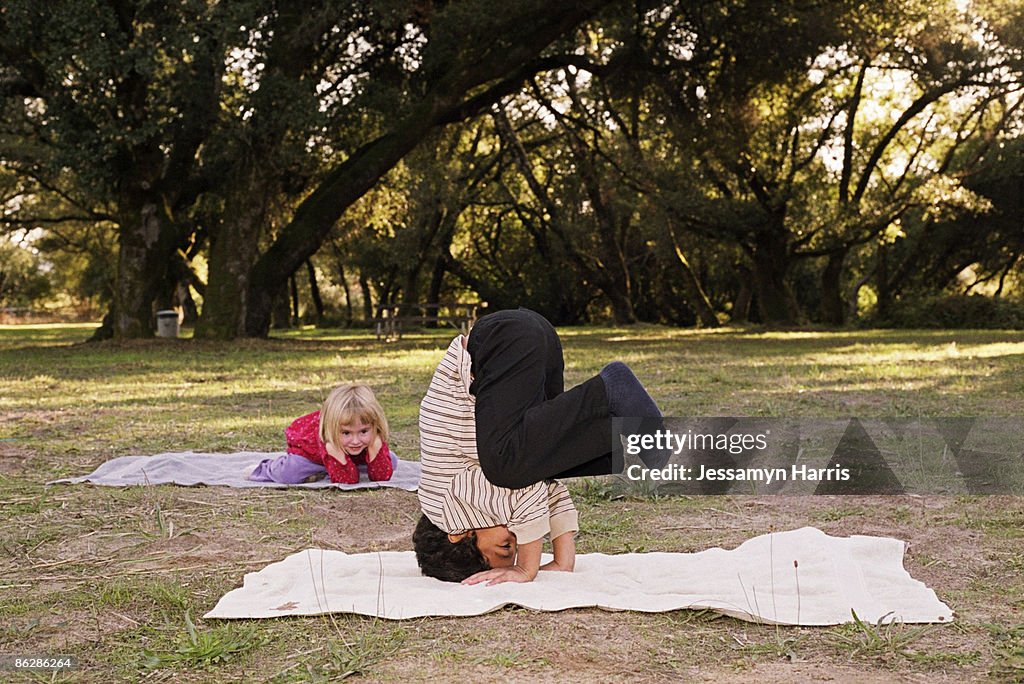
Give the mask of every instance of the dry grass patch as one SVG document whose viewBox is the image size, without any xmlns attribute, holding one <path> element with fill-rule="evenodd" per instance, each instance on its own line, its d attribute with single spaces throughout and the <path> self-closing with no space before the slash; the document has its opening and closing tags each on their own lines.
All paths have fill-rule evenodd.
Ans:
<svg viewBox="0 0 1024 684">
<path fill-rule="evenodd" d="M 88 335 L 87 328 L 0 328 L 0 653 L 74 654 L 81 669 L 53 676 L 54 681 L 278 681 L 322 681 L 354 676 L 385 681 L 529 680 L 534 681 L 951 681 L 1024 678 L 1024 506 L 1020 497 L 796 497 L 750 496 L 623 498 L 601 480 L 573 483 L 582 521 L 578 552 L 697 551 L 713 546 L 734 547 L 754 535 L 812 524 L 833 535 L 873 534 L 908 540 L 906 568 L 956 610 L 956 623 L 919 631 L 913 626 L 848 625 L 827 629 L 776 628 L 688 610 L 652 615 L 584 610 L 542 614 L 511 607 L 486 616 L 389 622 L 353 616 L 226 622 L 200 619 L 222 594 L 240 584 L 244 575 L 310 546 L 350 551 L 405 550 L 419 510 L 415 495 L 391 489 L 371 492 L 243 490 L 221 488 L 46 486 L 48 479 L 87 472 L 112 456 L 175 450 L 279 449 L 287 420 L 311 409 L 337 381 L 361 379 L 374 383 L 392 422 L 400 456 L 416 457 L 416 406 L 449 334 L 407 335 L 400 344 L 381 346 L 364 333 L 313 331 L 225 346 L 186 340 L 71 346 Z M 579 382 L 613 356 L 632 362 L 670 414 L 683 415 L 883 416 L 888 415 L 1024 415 L 1024 379 L 1019 372 L 1022 344 L 1013 332 L 931 332 L 765 333 L 737 331 L 702 333 L 643 326 L 633 329 L 566 329 L 567 382 Z"/>
</svg>

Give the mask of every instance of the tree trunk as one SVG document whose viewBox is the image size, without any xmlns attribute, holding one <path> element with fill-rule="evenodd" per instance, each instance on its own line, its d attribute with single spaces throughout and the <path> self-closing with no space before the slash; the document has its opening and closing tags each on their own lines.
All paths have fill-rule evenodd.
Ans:
<svg viewBox="0 0 1024 684">
<path fill-rule="evenodd" d="M 413 304 L 419 303 L 419 277 L 422 264 L 421 260 L 417 259 L 415 264 L 411 265 L 405 272 L 402 285 L 400 289 L 401 295 L 401 303 L 404 307 L 408 307 L 410 314 L 414 313 L 411 309 Z"/>
<path fill-rule="evenodd" d="M 282 288 L 280 292 L 273 298 L 273 309 L 272 318 L 270 324 L 274 330 L 287 330 L 292 327 L 292 304 L 288 297 L 288 288 Z"/>
<path fill-rule="evenodd" d="M 112 303 L 104 315 L 99 328 L 95 329 L 88 339 L 88 342 L 98 342 L 108 340 L 114 338 L 114 318 L 113 305 Z"/>
<path fill-rule="evenodd" d="M 859 306 L 859 294 L 862 287 L 868 283 L 873 278 L 873 274 L 869 269 L 854 285 L 848 298 L 847 308 L 847 321 L 854 321 L 858 319 Z"/>
<path fill-rule="evenodd" d="M 687 293 L 688 304 L 693 308 L 697 315 L 702 327 L 711 328 L 718 328 L 720 324 L 712 306 L 685 254 L 682 250 L 676 238 L 674 230 L 669 225 L 669 232 L 680 269 L 685 289 Z"/>
<path fill-rule="evenodd" d="M 199 310 L 192 296 L 190 288 L 194 288 L 200 294 L 205 294 L 205 286 L 192 268 L 185 253 L 179 250 L 172 257 L 169 267 L 169 275 L 168 282 L 172 291 L 168 294 L 170 306 L 179 306 L 183 311 L 184 321 L 193 326 L 199 317 Z M 160 308 L 169 308 L 161 306 Z"/>
<path fill-rule="evenodd" d="M 890 286 L 887 252 L 886 247 L 882 244 L 878 244 L 877 249 L 877 258 L 875 274 L 875 279 L 877 294 L 876 315 L 878 319 L 885 321 L 891 315 L 893 300 L 892 290 Z"/>
<path fill-rule="evenodd" d="M 432 302 L 436 302 L 440 301 L 445 274 L 447 273 L 446 263 L 444 257 L 440 256 L 435 261 L 428 289 L 427 298 Z"/>
<path fill-rule="evenodd" d="M 742 264 L 736 266 L 740 277 L 740 286 L 733 303 L 731 319 L 733 323 L 750 322 L 753 299 L 752 274 L 749 268 Z"/>
<path fill-rule="evenodd" d="M 434 264 L 428 286 L 427 299 L 430 302 L 440 302 L 441 298 L 441 291 L 446 270 L 443 258 L 436 258 Z M 430 327 L 438 327 L 437 321 L 433 320 Z"/>
<path fill-rule="evenodd" d="M 786 281 L 791 262 L 785 234 L 781 231 L 762 231 L 756 237 L 752 254 L 754 287 L 762 323 L 771 326 L 795 326 L 801 323 L 802 319 L 796 299 Z"/>
<path fill-rule="evenodd" d="M 609 276 L 606 281 L 606 287 L 602 289 L 607 297 L 612 308 L 613 320 L 616 325 L 630 325 L 635 324 L 637 320 L 633 306 L 628 294 L 611 284 L 612 280 Z"/>
<path fill-rule="evenodd" d="M 198 306 L 193 297 L 190 290 L 187 285 L 179 285 L 178 300 L 182 311 L 183 323 L 193 325 L 198 319 L 199 311 Z"/>
<path fill-rule="evenodd" d="M 343 264 L 340 259 L 337 262 L 339 281 L 343 289 L 345 301 L 345 316 L 344 323 L 346 327 L 352 326 L 353 318 L 353 310 L 351 290 Z"/>
<path fill-rule="evenodd" d="M 311 260 L 307 259 L 306 264 L 309 282 L 311 298 L 316 312 L 316 324 L 319 325 L 323 322 L 325 313 L 324 309 L 324 305 L 318 285 L 315 269 Z"/>
<path fill-rule="evenodd" d="M 359 284 L 363 298 L 363 307 L 364 319 L 368 322 L 374 318 L 374 307 L 371 289 L 365 275 L 361 271 L 358 278 Z"/>
<path fill-rule="evenodd" d="M 168 265 L 177 246 L 177 233 L 165 211 L 161 199 L 144 190 L 128 194 L 120 203 L 120 220 L 117 280 L 114 295 L 112 328 L 114 337 L 119 339 L 128 338 L 152 337 L 155 327 L 153 304 L 165 286 Z"/>
<path fill-rule="evenodd" d="M 196 338 L 217 339 L 232 339 L 244 335 L 253 265 L 257 257 L 259 238 L 265 222 L 265 206 L 269 191 L 254 169 L 237 174 L 239 188 L 226 207 L 223 224 L 211 236 L 210 244 L 207 291 L 202 312 L 195 331 Z M 267 299 L 267 324 L 269 328 L 274 295 L 287 283 L 287 277 L 275 283 Z"/>
<path fill-rule="evenodd" d="M 841 326 L 845 323 L 844 317 L 846 309 L 842 297 L 842 277 L 845 258 L 848 251 L 848 247 L 841 247 L 829 253 L 827 262 L 821 276 L 821 308 L 820 313 L 822 322 L 828 325 Z"/>
<path fill-rule="evenodd" d="M 287 288 L 283 287 L 274 298 L 272 317 L 272 325 L 273 329 L 289 329 L 291 326 L 291 310 L 290 301 Z"/>
<path fill-rule="evenodd" d="M 616 231 L 616 226 L 622 226 L 611 206 L 606 202 L 602 189 L 591 168 L 584 163 L 578 169 L 586 168 L 587 172 L 581 174 L 588 181 L 588 187 L 592 205 L 597 219 L 598 238 L 604 267 L 598 266 L 596 282 L 611 302 L 614 320 L 617 325 L 631 325 L 637 322 L 634 299 L 624 247 L 617 237 L 625 235 L 628 230 L 629 217 L 624 220 L 626 224 L 621 231 Z"/>
<path fill-rule="evenodd" d="M 289 287 L 291 307 L 292 314 L 290 318 L 292 325 L 297 327 L 300 323 L 300 318 L 299 301 L 296 276 L 293 274 L 289 279 Z"/>
</svg>

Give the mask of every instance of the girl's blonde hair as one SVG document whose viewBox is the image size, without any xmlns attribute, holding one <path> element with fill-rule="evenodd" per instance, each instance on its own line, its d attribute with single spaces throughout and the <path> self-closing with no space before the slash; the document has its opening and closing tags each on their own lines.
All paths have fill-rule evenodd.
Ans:
<svg viewBox="0 0 1024 684">
<path fill-rule="evenodd" d="M 321 407 L 319 434 L 321 441 L 339 444 L 340 427 L 359 421 L 373 426 L 383 441 L 389 442 L 389 428 L 383 409 L 369 386 L 360 384 L 349 384 L 335 388 L 328 396 Z"/>
</svg>

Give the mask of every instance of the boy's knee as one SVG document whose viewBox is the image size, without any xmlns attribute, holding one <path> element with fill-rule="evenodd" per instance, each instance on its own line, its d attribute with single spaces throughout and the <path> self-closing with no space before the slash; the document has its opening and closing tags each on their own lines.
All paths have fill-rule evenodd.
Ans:
<svg viewBox="0 0 1024 684">
<path fill-rule="evenodd" d="M 520 468 L 516 468 L 500 459 L 488 459 L 480 459 L 481 469 L 487 480 L 493 485 L 513 489 L 520 489 L 534 484 Z"/>
</svg>

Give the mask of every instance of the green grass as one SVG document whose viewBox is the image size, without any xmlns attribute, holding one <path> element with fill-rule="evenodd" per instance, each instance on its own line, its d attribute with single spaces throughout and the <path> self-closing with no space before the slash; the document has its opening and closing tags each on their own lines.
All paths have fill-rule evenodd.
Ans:
<svg viewBox="0 0 1024 684">
<path fill-rule="evenodd" d="M 841 646 L 849 648 L 852 655 L 866 654 L 883 657 L 908 654 L 910 648 L 936 626 L 931 624 L 910 627 L 899 621 L 891 619 L 891 615 L 884 616 L 873 623 L 864 622 L 855 611 L 851 611 L 853 622 L 831 630 L 833 636 Z"/>
<path fill-rule="evenodd" d="M 1024 681 L 1024 624 L 1019 624 L 1006 628 L 991 625 L 990 629 L 998 644 L 996 657 L 991 669 L 991 674 L 998 679 L 1002 679 L 1006 681 Z"/>
<path fill-rule="evenodd" d="M 185 632 L 174 639 L 171 648 L 166 650 L 155 650 L 145 649 L 143 666 L 148 669 L 180 668 L 203 669 L 225 664 L 241 655 L 262 645 L 265 641 L 257 625 L 228 622 L 203 630 L 197 629 L 187 611 L 184 616 Z"/>
<path fill-rule="evenodd" d="M 912 539 L 907 569 L 924 578 L 958 611 L 956 624 L 918 631 L 914 625 L 856 625 L 818 630 L 754 625 L 706 613 L 612 614 L 594 610 L 542 615 L 511 609 L 476 618 L 389 623 L 351 616 L 244 622 L 205 621 L 198 617 L 252 571 L 310 545 L 353 551 L 411 548 L 406 533 L 418 511 L 415 496 L 403 492 L 227 491 L 215 488 L 47 486 L 49 479 L 85 473 L 114 456 L 172 451 L 280 450 L 288 421 L 316 407 L 331 388 L 346 380 L 370 382 L 388 413 L 395 449 L 403 458 L 417 458 L 417 404 L 452 333 L 407 334 L 400 343 L 379 344 L 368 331 L 304 330 L 226 344 L 185 339 L 86 344 L 90 326 L 0 326 L 0 652 L 73 653 L 81 669 L 55 675 L 55 681 L 328 681 L 354 676 L 386 680 L 439 681 L 501 677 L 606 680 L 625 672 L 648 678 L 687 679 L 699 673 L 752 674 L 765 664 L 801 661 L 886 675 L 1021 676 L 1020 571 L 1024 564 L 1024 505 L 1015 497 L 903 498 L 731 496 L 638 496 L 597 478 L 569 483 L 582 517 L 578 552 L 695 551 L 714 546 L 732 547 L 756 533 L 811 524 L 837 534 L 897 532 Z M 563 329 L 567 386 L 583 381 L 615 357 L 631 364 L 669 415 L 827 417 L 1024 416 L 1024 343 L 1018 333 L 994 331 L 765 332 L 756 330 L 694 331 L 638 326 Z"/>
</svg>

